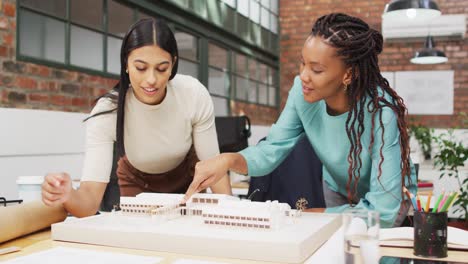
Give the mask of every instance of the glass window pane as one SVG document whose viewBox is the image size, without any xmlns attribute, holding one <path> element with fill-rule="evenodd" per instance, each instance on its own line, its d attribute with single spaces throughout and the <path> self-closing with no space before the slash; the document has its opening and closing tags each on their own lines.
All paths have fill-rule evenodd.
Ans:
<svg viewBox="0 0 468 264">
<path fill-rule="evenodd" d="M 236 66 L 236 70 L 237 74 L 247 77 L 247 57 L 241 54 L 236 54 L 235 59 Z"/>
<path fill-rule="evenodd" d="M 248 93 L 248 101 L 253 103 L 257 102 L 257 84 L 258 83 L 250 81 L 250 87 Z"/>
<path fill-rule="evenodd" d="M 198 61 L 197 50 L 198 52 L 197 38 L 191 35 L 184 32 L 175 32 L 175 36 L 177 43 L 179 55 L 179 57 L 196 61 Z"/>
<path fill-rule="evenodd" d="M 209 73 L 208 88 L 210 92 L 210 93 L 224 96 L 228 96 L 229 95 L 226 83 L 228 80 L 228 76 L 226 72 L 211 68 L 209 68 Z"/>
<path fill-rule="evenodd" d="M 189 7 L 188 6 L 188 0 L 173 0 L 171 1 L 185 8 Z"/>
<path fill-rule="evenodd" d="M 267 29 L 269 29 L 269 22 L 270 16 L 268 10 L 266 8 L 262 7 L 261 10 L 261 26 Z"/>
<path fill-rule="evenodd" d="M 74 26 L 71 26 L 70 57 L 70 63 L 74 65 L 97 70 L 103 70 L 103 49 L 102 45 L 103 43 L 103 39 L 102 34 L 97 33 L 89 30 Z"/>
<path fill-rule="evenodd" d="M 182 59 L 179 59 L 178 69 L 178 73 L 182 74 L 189 75 L 195 78 L 198 78 L 198 64 L 193 62 Z"/>
<path fill-rule="evenodd" d="M 250 58 L 249 61 L 248 67 L 249 69 L 249 75 L 250 79 L 257 80 L 258 80 L 258 71 L 257 66 L 258 68 L 257 61 L 255 60 Z"/>
<path fill-rule="evenodd" d="M 197 1 L 192 0 L 188 1 L 188 8 L 193 12 L 199 15 L 204 18 L 207 18 L 207 2 L 205 1 Z M 218 0 L 215 0 L 216 1 Z"/>
<path fill-rule="evenodd" d="M 278 86 L 277 71 L 275 68 L 269 67 L 268 84 L 271 86 Z"/>
<path fill-rule="evenodd" d="M 237 9 L 238 13 L 239 13 L 245 16 L 245 17 L 249 17 L 249 1 L 251 0 L 237 0 Z"/>
<path fill-rule="evenodd" d="M 24 6 L 32 8 L 36 10 L 39 10 L 48 14 L 56 16 L 63 18 L 65 18 L 66 14 L 66 1 L 64 0 L 49 0 L 45 1 L 31 0 L 21 0 L 21 6 Z"/>
<path fill-rule="evenodd" d="M 71 21 L 79 24 L 85 26 L 95 29 L 102 30 L 102 16 L 103 12 L 102 8 L 103 4 L 102 5 L 102 0 L 70 0 L 70 5 L 71 5 L 70 9 Z"/>
<path fill-rule="evenodd" d="M 19 30 L 20 46 L 20 54 L 28 56 L 60 62 L 65 62 L 65 24 L 60 21 L 42 16 L 25 10 L 21 10 L 21 21 Z"/>
<path fill-rule="evenodd" d="M 250 1 L 250 11 L 249 16 L 250 18 L 253 22 L 258 23 L 260 22 L 260 6 L 258 2 L 256 1 Z"/>
<path fill-rule="evenodd" d="M 218 0 L 211 0 L 206 2 L 206 9 L 208 20 L 217 25 L 222 25 L 223 21 L 225 6 Z M 223 7 L 222 9 L 220 8 Z"/>
<path fill-rule="evenodd" d="M 228 116 L 229 114 L 229 109 L 228 111 L 229 103 L 228 105 L 228 100 L 229 99 L 212 96 L 212 98 L 214 106 L 214 110 L 215 116 Z"/>
<path fill-rule="evenodd" d="M 270 0 L 261 0 L 261 2 L 262 6 L 263 6 L 269 9 L 270 7 Z"/>
<path fill-rule="evenodd" d="M 270 23 L 271 21 L 270 29 L 273 33 L 277 34 L 278 33 L 277 16 L 272 13 L 270 15 Z"/>
<path fill-rule="evenodd" d="M 235 6 L 236 0 L 222 0 L 223 2 L 232 7 L 235 8 Z"/>
<path fill-rule="evenodd" d="M 259 99 L 259 103 L 264 104 L 268 104 L 267 90 L 267 86 L 263 84 L 259 84 L 258 87 Z"/>
<path fill-rule="evenodd" d="M 261 39 L 262 43 L 261 46 L 265 48 L 269 48 L 269 39 L 270 35 L 274 35 L 270 33 L 270 31 L 262 27 L 261 30 Z"/>
<path fill-rule="evenodd" d="M 248 79 L 236 76 L 236 97 L 237 99 L 246 100 L 247 98 L 247 92 L 249 85 L 249 83 Z"/>
<path fill-rule="evenodd" d="M 234 31 L 234 20 L 236 13 L 237 12 L 233 9 L 229 8 L 225 8 L 225 14 L 223 18 L 223 24 L 225 28 L 226 29 L 232 32 Z"/>
<path fill-rule="evenodd" d="M 276 106 L 276 94 L 277 88 L 275 87 L 270 87 L 269 90 L 269 95 L 268 93 L 269 101 L 269 105 L 272 106 Z"/>
<path fill-rule="evenodd" d="M 278 40 L 278 34 L 271 34 L 270 37 L 271 37 L 270 42 L 270 50 L 272 50 L 274 52 L 279 52 L 278 43 L 279 45 Z"/>
<path fill-rule="evenodd" d="M 268 83 L 267 66 L 267 65 L 260 63 L 259 68 L 259 81 L 266 84 Z"/>
<path fill-rule="evenodd" d="M 270 9 L 274 14 L 278 14 L 278 0 L 270 0 Z"/>
<path fill-rule="evenodd" d="M 208 46 L 209 60 L 209 65 L 219 67 L 217 68 L 227 69 L 228 54 L 227 50 L 211 43 L 210 42 Z"/>
<path fill-rule="evenodd" d="M 261 28 L 260 24 L 251 23 L 250 26 L 249 24 L 251 30 L 250 31 L 250 37 L 251 41 L 258 45 L 261 45 Z"/>
<path fill-rule="evenodd" d="M 107 40 L 107 71 L 111 73 L 120 74 L 121 65 L 120 64 L 120 53 L 122 42 L 122 40 L 117 38 L 111 37 L 109 36 Z"/>
<path fill-rule="evenodd" d="M 249 37 L 249 19 L 241 15 L 237 14 L 237 33 L 239 36 L 240 37 L 244 39 L 248 39 Z M 254 23 L 253 25 L 255 25 Z"/>
<path fill-rule="evenodd" d="M 133 23 L 133 10 L 129 8 L 114 1 L 108 1 L 108 32 L 114 34 L 118 36 L 124 37 L 126 33 L 129 28 Z"/>
</svg>

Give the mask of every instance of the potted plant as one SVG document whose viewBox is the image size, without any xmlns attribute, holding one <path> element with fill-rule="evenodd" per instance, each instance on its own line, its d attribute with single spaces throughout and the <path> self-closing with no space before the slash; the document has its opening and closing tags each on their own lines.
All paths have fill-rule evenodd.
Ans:
<svg viewBox="0 0 468 264">
<path fill-rule="evenodd" d="M 459 194 L 458 198 L 454 203 L 455 208 L 454 213 L 461 211 L 464 215 L 464 221 L 461 221 L 461 228 L 468 229 L 468 176 L 463 179 L 460 177 L 459 168 L 464 166 L 464 164 L 468 157 L 468 148 L 461 142 L 455 140 L 453 134 L 453 130 L 449 130 L 448 133 L 443 133 L 438 136 L 433 137 L 439 148 L 439 152 L 434 157 L 434 166 L 436 167 L 441 171 L 440 178 L 445 176 L 450 177 L 455 177 L 459 185 Z"/>
<path fill-rule="evenodd" d="M 419 125 L 411 125 L 410 128 L 410 136 L 414 136 L 415 138 L 418 142 L 420 146 L 424 156 L 424 159 L 427 160 L 431 159 L 431 155 L 432 147 L 431 145 L 432 141 L 433 129 L 429 129 L 428 127 L 418 124 Z"/>
</svg>

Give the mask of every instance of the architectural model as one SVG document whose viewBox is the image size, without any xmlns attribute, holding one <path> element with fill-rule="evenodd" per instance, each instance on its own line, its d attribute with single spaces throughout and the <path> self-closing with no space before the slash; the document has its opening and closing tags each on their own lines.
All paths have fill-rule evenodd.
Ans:
<svg viewBox="0 0 468 264">
<path fill-rule="evenodd" d="M 241 200 L 232 196 L 216 194 L 196 194 L 185 204 L 179 204 L 184 195 L 178 194 L 143 193 L 133 197 L 121 197 L 120 207 L 124 215 L 146 215 L 158 220 L 163 221 L 186 216 L 198 216 L 204 224 L 231 227 L 253 228 L 266 229 L 276 229 L 287 223 L 291 223 L 292 218 L 300 216 L 300 211 L 292 209 L 288 204 L 275 201 L 259 202 L 252 202 L 249 200 Z"/>
<path fill-rule="evenodd" d="M 296 263 L 303 262 L 333 234 L 341 226 L 341 217 L 337 214 L 325 214 L 303 213 L 292 209 L 286 204 L 275 202 L 253 202 L 225 195 L 209 194 L 196 194 L 185 204 L 180 204 L 184 195 L 172 194 L 150 194 L 144 193 L 134 197 L 121 197 L 121 211 L 117 211 L 84 218 L 74 219 L 52 225 L 52 240 L 145 250 L 161 251 L 192 255 L 265 261 Z M 226 262 L 226 258 L 219 261 Z"/>
</svg>

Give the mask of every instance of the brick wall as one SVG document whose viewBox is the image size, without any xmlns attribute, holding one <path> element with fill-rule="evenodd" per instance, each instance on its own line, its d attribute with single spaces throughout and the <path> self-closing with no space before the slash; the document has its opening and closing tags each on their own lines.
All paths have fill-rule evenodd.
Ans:
<svg viewBox="0 0 468 264">
<path fill-rule="evenodd" d="M 116 80 L 77 72 L 64 70 L 31 63 L 16 61 L 16 1 L 12 0 L 0 0 L 0 107 L 28 108 L 78 112 L 89 112 L 96 97 L 106 92 L 116 83 Z"/>
<path fill-rule="evenodd" d="M 322 15 L 332 12 L 344 12 L 362 18 L 374 28 L 380 31 L 381 27 L 381 15 L 388 0 L 349 0 L 345 1 L 325 0 L 280 0 L 280 14 L 281 36 L 280 44 L 281 86 L 281 98 L 283 107 L 294 78 L 298 73 L 299 61 L 300 54 L 304 41 L 310 32 L 313 22 Z M 436 65 L 419 65 L 411 64 L 409 60 L 417 50 L 422 48 L 423 42 L 407 43 L 403 41 L 395 43 L 385 43 L 384 49 L 379 59 L 382 72 L 383 71 L 454 70 L 454 115 L 430 115 L 410 116 L 410 121 L 424 124 L 430 127 L 468 127 L 467 118 L 463 113 L 468 114 L 468 37 L 463 40 L 449 41 L 436 41 L 436 47 L 444 52 L 448 57 L 448 63 Z M 457 14 L 468 13 L 468 1 L 454 0 L 438 0 L 437 2 L 443 14 Z"/>
<path fill-rule="evenodd" d="M 16 61 L 16 0 L 0 0 L 0 107 L 32 108 L 65 111 L 88 112 L 92 106 L 94 99 L 108 90 L 115 84 L 116 80 L 78 72 L 49 67 L 37 64 Z M 369 23 L 372 27 L 380 30 L 381 24 L 381 14 L 387 0 L 359 0 L 345 1 L 323 0 L 280 0 L 280 20 L 281 28 L 280 51 L 280 82 L 281 110 L 284 105 L 294 77 L 298 72 L 299 56 L 304 41 L 310 31 L 312 24 L 318 16 L 331 12 L 344 12 L 361 17 Z M 466 127 L 466 116 L 461 118 L 460 113 L 468 113 L 468 39 L 453 41 L 437 41 L 437 47 L 445 52 L 449 59 L 449 63 L 438 65 L 428 66 L 414 65 L 409 62 L 415 51 L 422 47 L 423 42 L 411 43 L 386 43 L 383 54 L 379 57 L 382 71 L 420 70 L 455 70 L 455 100 L 454 104 L 455 116 L 412 116 L 414 120 L 432 127 L 448 127 L 455 126 Z M 277 120 L 279 113 L 278 109 L 231 101 L 231 109 L 233 114 L 247 114 L 255 125 L 269 125 Z M 437 0 L 444 14 L 468 13 L 468 1 L 450 0 Z"/>
<path fill-rule="evenodd" d="M 78 112 L 89 112 L 96 98 L 107 91 L 115 85 L 116 80 L 74 71 L 70 71 L 36 64 L 17 61 L 16 56 L 16 0 L 0 0 L 0 107 L 28 108 Z M 267 125 L 275 121 L 278 113 L 277 109 L 236 102 L 232 101 L 231 105 L 232 113 L 236 115 L 244 113 L 251 117 L 253 123 Z"/>
</svg>

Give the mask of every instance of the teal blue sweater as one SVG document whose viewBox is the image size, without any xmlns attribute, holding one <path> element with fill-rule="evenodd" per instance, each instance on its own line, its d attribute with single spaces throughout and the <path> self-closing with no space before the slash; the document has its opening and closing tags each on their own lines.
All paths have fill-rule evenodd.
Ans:
<svg viewBox="0 0 468 264">
<path fill-rule="evenodd" d="M 324 100 L 313 103 L 306 102 L 303 97 L 301 80 L 296 77 L 285 107 L 276 124 L 273 124 L 267 138 L 256 146 L 252 146 L 240 152 L 247 162 L 249 176 L 263 176 L 274 170 L 287 156 L 303 133 L 305 133 L 323 165 L 323 179 L 333 191 L 337 192 L 347 197 L 346 185 L 348 180 L 348 170 L 349 164 L 347 159 L 350 148 L 350 143 L 346 130 L 347 113 L 336 116 L 329 115 L 326 110 L 326 104 Z M 371 112 L 365 111 L 364 119 L 364 131 L 361 137 L 362 149 L 360 156 L 362 163 L 356 196 L 360 199 L 354 208 L 364 208 L 380 211 L 381 227 L 392 227 L 396 218 L 402 201 L 401 194 L 401 153 L 399 141 L 399 132 L 397 124 L 397 116 L 390 108 L 385 107 L 381 109 L 384 132 L 383 140 L 381 139 L 382 131 L 377 113 L 374 130 L 371 129 Z M 325 212 L 330 213 L 339 213 L 351 207 L 347 204 L 337 207 L 327 208 Z M 412 184 L 409 188 L 411 192 L 416 193 L 416 178 L 414 166 L 411 162 L 411 172 Z M 382 152 L 384 159 L 382 166 L 382 174 L 378 180 L 378 170 L 380 159 L 380 148 L 383 144 Z M 374 144 L 369 152 L 371 133 L 374 133 Z"/>
</svg>

